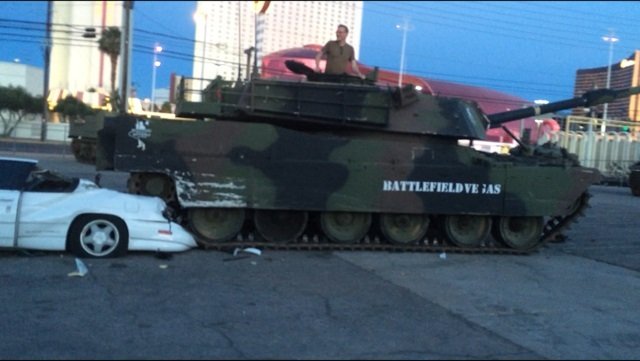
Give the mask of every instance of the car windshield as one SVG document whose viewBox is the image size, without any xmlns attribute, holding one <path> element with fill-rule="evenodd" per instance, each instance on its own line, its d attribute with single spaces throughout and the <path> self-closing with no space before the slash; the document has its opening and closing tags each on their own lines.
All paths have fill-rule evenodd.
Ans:
<svg viewBox="0 0 640 361">
<path fill-rule="evenodd" d="M 30 174 L 26 184 L 25 191 L 34 192 L 71 192 L 76 188 L 79 182 L 79 178 L 70 178 L 49 170 L 38 168 L 30 173 Z"/>
<path fill-rule="evenodd" d="M 32 161 L 9 158 L 0 158 L 0 168 L 3 172 L 0 172 L 0 189 L 13 190 L 20 190 L 24 187 L 25 182 L 31 171 L 35 170 L 37 161 Z"/>
</svg>

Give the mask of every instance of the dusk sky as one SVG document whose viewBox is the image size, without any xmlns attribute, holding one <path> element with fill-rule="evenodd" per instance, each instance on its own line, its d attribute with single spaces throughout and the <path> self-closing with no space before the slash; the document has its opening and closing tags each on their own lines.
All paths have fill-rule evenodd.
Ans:
<svg viewBox="0 0 640 361">
<path fill-rule="evenodd" d="M 558 100 L 572 97 L 576 69 L 607 66 L 611 46 L 601 38 L 611 32 L 620 40 L 614 43 L 611 54 L 614 64 L 640 48 L 640 2 L 593 1 L 563 2 L 504 2 L 409 2 L 365 1 L 359 61 L 368 65 L 399 71 L 403 32 L 395 28 L 406 19 L 410 25 L 405 46 L 406 72 L 424 77 L 489 88 L 531 100 L 539 99 Z M 155 41 L 161 43 L 165 50 L 161 55 L 162 66 L 158 68 L 156 87 L 168 87 L 170 73 L 191 76 L 195 27 L 192 15 L 196 8 L 196 1 L 161 2 L 151 1 L 135 1 L 133 15 L 134 37 L 133 43 L 132 80 L 141 98 L 150 96 L 152 65 L 152 48 Z M 44 31 L 36 32 L 14 20 L 35 22 L 30 26 L 43 28 L 46 21 L 46 1 L 18 2 L 2 1 L 0 5 L 0 61 L 19 59 L 22 63 L 43 67 L 42 46 Z M 316 39 L 320 45 L 330 39 Z M 333 34 L 335 29 L 328 29 L 327 34 Z"/>
</svg>

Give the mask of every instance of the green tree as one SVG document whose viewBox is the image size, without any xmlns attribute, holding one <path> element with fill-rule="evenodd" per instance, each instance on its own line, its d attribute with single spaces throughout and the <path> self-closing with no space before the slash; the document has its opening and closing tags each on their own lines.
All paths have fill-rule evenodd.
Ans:
<svg viewBox="0 0 640 361">
<path fill-rule="evenodd" d="M 121 40 L 121 30 L 117 27 L 108 27 L 103 31 L 99 40 L 98 39 L 99 47 L 100 51 L 106 54 L 110 57 L 111 65 L 111 93 L 115 92 L 115 85 L 116 73 L 118 58 L 120 54 Z"/>
<path fill-rule="evenodd" d="M 87 115 L 95 114 L 95 111 L 90 107 L 81 101 L 70 95 L 61 100 L 54 108 L 53 111 L 63 114 L 65 120 L 68 121 L 72 118 L 79 119 L 77 118 L 82 118 Z"/>
<path fill-rule="evenodd" d="M 0 119 L 3 125 L 3 129 L 2 136 L 5 137 L 9 136 L 20 122 L 28 115 L 43 114 L 43 97 L 39 96 L 32 96 L 23 87 L 4 86 L 0 86 Z"/>
<path fill-rule="evenodd" d="M 166 101 L 161 105 L 160 112 L 168 113 L 172 113 L 171 104 L 170 102 Z"/>
</svg>

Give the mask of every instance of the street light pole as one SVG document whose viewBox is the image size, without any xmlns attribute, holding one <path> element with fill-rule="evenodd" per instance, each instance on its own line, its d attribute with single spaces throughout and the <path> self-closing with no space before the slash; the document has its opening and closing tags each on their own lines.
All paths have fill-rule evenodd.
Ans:
<svg viewBox="0 0 640 361">
<path fill-rule="evenodd" d="M 609 36 L 603 36 L 602 38 L 605 42 L 609 42 L 609 55 L 607 72 L 606 85 L 607 90 L 610 87 L 611 73 L 612 58 L 613 48 L 613 44 L 620 40 L 614 36 L 612 31 Z M 604 103 L 603 120 L 607 120 L 608 107 L 608 103 Z M 604 122 L 603 125 L 604 128 Z"/>
<path fill-rule="evenodd" d="M 123 54 L 121 67 L 122 71 L 121 80 L 121 102 L 119 112 L 120 115 L 125 115 L 128 111 L 128 104 L 130 83 L 129 85 L 130 77 L 130 58 L 131 44 L 131 11 L 133 8 L 133 1 L 124 1 L 123 4 L 124 30 L 121 35 L 121 54 Z"/>
<path fill-rule="evenodd" d="M 204 18 L 204 26 L 203 47 L 202 56 L 201 71 L 201 88 L 203 87 L 205 62 L 206 55 L 207 37 L 208 14 L 206 12 L 203 14 Z"/>
<path fill-rule="evenodd" d="M 401 87 L 402 85 L 403 76 L 404 68 L 405 60 L 404 62 L 407 33 L 410 29 L 409 28 L 409 24 L 407 19 L 405 19 L 403 25 L 396 25 L 396 29 L 402 30 L 403 32 L 403 36 L 401 52 L 400 67 L 400 69 L 398 81 L 398 86 Z"/>
<path fill-rule="evenodd" d="M 161 52 L 164 49 L 156 43 L 154 46 L 153 69 L 152 67 L 152 79 L 151 100 L 151 111 L 155 111 L 155 97 L 156 77 L 156 72 L 157 67 L 159 67 L 161 63 L 157 60 L 157 54 Z"/>
</svg>

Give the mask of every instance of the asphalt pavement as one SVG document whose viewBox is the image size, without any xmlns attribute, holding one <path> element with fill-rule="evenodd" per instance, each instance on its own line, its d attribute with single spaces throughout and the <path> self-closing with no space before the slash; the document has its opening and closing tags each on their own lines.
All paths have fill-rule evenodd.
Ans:
<svg viewBox="0 0 640 361">
<path fill-rule="evenodd" d="M 2 341 L 0 345 L 0 359 L 418 359 L 638 359 L 640 355 L 640 223 L 640 197 L 633 197 L 627 187 L 592 186 L 591 208 L 567 233 L 565 242 L 551 243 L 529 256 L 361 252 L 264 251 L 259 255 L 244 253 L 238 255 L 197 249 L 163 258 L 151 253 L 132 253 L 118 259 L 84 260 L 89 272 L 83 277 L 68 275 L 77 269 L 73 255 L 59 252 L 0 251 Z M 69 153 L 40 153 L 0 150 L 0 155 L 38 158 L 43 166 L 91 179 L 96 174 L 93 166 L 77 163 Z M 103 171 L 103 186 L 124 191 L 127 174 Z"/>
</svg>

